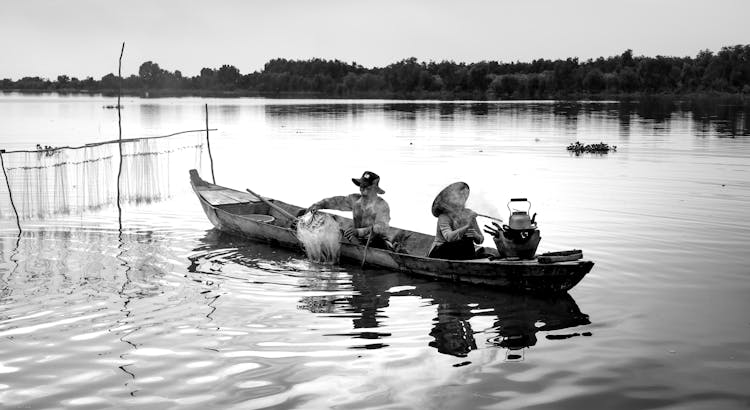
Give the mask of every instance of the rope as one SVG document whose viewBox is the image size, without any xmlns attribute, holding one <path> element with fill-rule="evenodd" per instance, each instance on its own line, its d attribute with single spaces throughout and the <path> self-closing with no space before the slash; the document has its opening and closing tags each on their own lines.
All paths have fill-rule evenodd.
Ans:
<svg viewBox="0 0 750 410">
<path fill-rule="evenodd" d="M 123 143 L 137 142 L 145 140 L 150 140 L 166 138 L 182 134 L 201 132 L 201 133 L 206 131 L 206 129 L 201 129 L 199 130 L 190 130 L 178 132 L 168 135 L 149 137 L 142 137 L 118 140 L 113 140 L 87 144 L 80 146 L 62 146 L 49 149 L 33 150 L 21 150 L 5 151 L 5 153 L 29 153 L 52 152 L 66 149 L 75 150 L 86 148 L 95 147 L 108 144 L 118 143 L 122 142 Z M 212 131 L 216 131 L 219 129 L 209 129 Z"/>
</svg>

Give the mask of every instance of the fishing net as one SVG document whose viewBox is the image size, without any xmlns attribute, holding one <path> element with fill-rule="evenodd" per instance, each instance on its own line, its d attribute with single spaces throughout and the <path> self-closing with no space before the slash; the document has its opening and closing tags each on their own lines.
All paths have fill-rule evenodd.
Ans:
<svg viewBox="0 0 750 410">
<path fill-rule="evenodd" d="M 195 132 L 174 136 L 134 139 L 93 144 L 76 147 L 63 147 L 30 151 L 14 151 L 1 153 L 4 171 L 0 176 L 0 220 L 15 218 L 14 205 L 20 220 L 43 219 L 58 215 L 79 214 L 117 205 L 117 193 L 120 151 L 122 146 L 122 171 L 120 181 L 120 204 L 137 204 L 163 200 L 190 186 L 186 181 L 188 169 L 202 169 L 204 133 Z"/>
<path fill-rule="evenodd" d="M 314 262 L 328 264 L 333 264 L 338 262 L 340 253 L 340 244 L 341 234 L 339 224 L 331 215 L 320 212 L 312 212 L 301 216 L 298 220 L 296 233 L 298 238 L 303 245 L 308 258 Z"/>
</svg>

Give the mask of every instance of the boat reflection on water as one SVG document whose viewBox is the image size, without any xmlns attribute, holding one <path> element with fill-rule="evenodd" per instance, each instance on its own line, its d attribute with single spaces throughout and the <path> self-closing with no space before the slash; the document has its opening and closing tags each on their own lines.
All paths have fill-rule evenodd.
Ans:
<svg viewBox="0 0 750 410">
<path fill-rule="evenodd" d="M 437 314 L 431 334 L 436 339 L 429 344 L 442 353 L 462 357 L 478 347 L 476 337 L 481 332 L 485 343 L 508 349 L 507 360 L 523 359 L 522 349 L 533 346 L 537 343 L 537 333 L 563 330 L 590 323 L 588 316 L 580 311 L 572 297 L 566 293 L 560 295 L 540 297 L 531 295 L 500 293 L 483 290 L 469 293 L 457 292 L 451 293 L 443 288 L 422 297 L 430 297 L 437 306 Z M 471 319 L 476 317 L 485 317 L 492 321 L 491 328 L 483 330 L 472 329 Z M 546 336 L 551 339 L 566 338 L 580 333 L 565 333 Z"/>
<path fill-rule="evenodd" d="M 205 246 L 201 247 L 189 270 L 193 272 L 207 272 L 200 267 L 209 262 L 215 266 L 217 261 L 216 255 L 223 254 L 223 264 L 239 264 L 247 268 L 278 272 L 283 275 L 274 280 L 288 282 L 291 277 L 296 286 L 317 294 L 301 297 L 296 308 L 334 317 L 346 317 L 352 320 L 353 331 L 345 334 L 337 333 L 329 336 L 347 336 L 374 342 L 357 347 L 370 349 L 386 347 L 390 332 L 377 330 L 386 326 L 388 317 L 385 312 L 394 297 L 418 297 L 423 305 L 427 303 L 435 307 L 436 316 L 432 319 L 429 344 L 441 353 L 465 358 L 472 350 L 488 346 L 506 348 L 506 360 L 523 360 L 523 349 L 536 345 L 538 332 L 557 332 L 545 336 L 549 339 L 563 339 L 591 333 L 563 330 L 590 324 L 588 315 L 582 313 L 573 298 L 567 293 L 539 296 L 530 294 L 506 293 L 495 289 L 473 285 L 435 281 L 396 272 L 370 269 L 362 270 L 357 265 L 323 266 L 307 262 L 302 254 L 271 247 L 265 244 L 248 242 L 212 229 L 203 240 Z M 212 274 L 223 269 L 213 267 Z"/>
</svg>

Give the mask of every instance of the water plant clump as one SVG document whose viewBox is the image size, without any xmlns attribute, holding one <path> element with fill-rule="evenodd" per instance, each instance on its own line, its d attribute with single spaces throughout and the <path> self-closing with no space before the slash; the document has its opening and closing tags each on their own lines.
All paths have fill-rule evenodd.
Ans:
<svg viewBox="0 0 750 410">
<path fill-rule="evenodd" d="M 585 145 L 577 141 L 575 143 L 571 143 L 567 148 L 568 151 L 571 151 L 577 155 L 579 155 L 582 153 L 594 153 L 605 154 L 611 151 L 615 152 L 617 147 L 616 145 L 609 146 L 608 144 L 601 142 L 597 144 L 587 144 Z"/>
</svg>

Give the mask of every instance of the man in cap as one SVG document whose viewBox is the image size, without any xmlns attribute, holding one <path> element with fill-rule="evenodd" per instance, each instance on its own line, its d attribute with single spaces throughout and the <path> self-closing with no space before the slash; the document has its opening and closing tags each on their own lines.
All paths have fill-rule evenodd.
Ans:
<svg viewBox="0 0 750 410">
<path fill-rule="evenodd" d="M 356 193 L 345 196 L 336 196 L 323 199 L 311 205 L 306 211 L 312 212 L 322 209 L 331 209 L 343 211 L 352 211 L 353 226 L 346 227 L 343 235 L 352 241 L 365 244 L 369 241 L 370 246 L 380 248 L 387 248 L 386 238 L 390 220 L 390 210 L 387 202 L 378 195 L 386 192 L 379 187 L 380 178 L 375 172 L 365 171 L 361 178 L 352 178 L 353 183 L 359 187 L 360 193 Z"/>
</svg>

